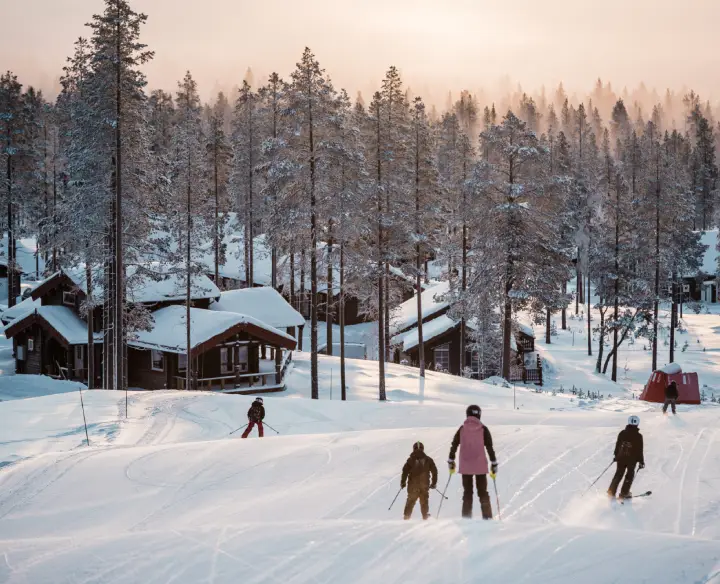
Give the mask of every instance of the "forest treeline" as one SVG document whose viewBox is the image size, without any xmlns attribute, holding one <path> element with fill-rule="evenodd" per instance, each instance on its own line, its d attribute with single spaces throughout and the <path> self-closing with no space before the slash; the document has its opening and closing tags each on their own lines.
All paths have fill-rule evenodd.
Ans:
<svg viewBox="0 0 720 584">
<path fill-rule="evenodd" d="M 318 285 L 340 292 L 326 309 L 341 314 L 346 296 L 353 295 L 378 324 L 379 399 L 385 399 L 385 360 L 389 357 L 392 308 L 398 303 L 390 276 L 398 268 L 422 291 L 430 259 L 443 264 L 450 283 L 451 316 L 462 324 L 462 357 L 470 350 L 481 354 L 480 375 L 509 374 L 513 314 L 528 309 L 546 328 L 546 341 L 551 342 L 551 314 L 587 314 L 588 353 L 597 357 L 597 370 L 617 379 L 618 346 L 636 336 L 646 336 L 652 348 L 652 368 L 658 365 L 659 303 L 678 300 L 671 292 L 683 276 L 697 273 L 703 252 L 698 232 L 716 225 L 718 128 L 710 106 L 691 91 L 681 99 L 670 92 L 649 111 L 625 102 L 600 82 L 592 98 L 576 104 L 559 88 L 551 98 L 515 95 L 502 110 L 464 91 L 440 113 L 409 93 L 396 67 L 389 68 L 367 101 L 336 88 L 309 48 L 305 49 L 288 79 L 274 73 L 255 86 L 245 81 L 234 95 L 219 94 L 211 103 L 202 103 L 191 71 L 170 91 L 148 91 L 142 68 L 154 55 L 140 40 L 146 16 L 135 12 L 126 0 L 104 0 L 104 11 L 91 19 L 89 36 L 78 40 L 63 72 L 60 95 L 49 97 L 23 85 L 10 71 L 0 78 L 1 189 L 9 266 L 16 264 L 16 240 L 34 236 L 48 273 L 65 266 L 85 266 L 88 292 L 85 310 L 102 304 L 107 387 L 122 388 L 126 382 L 124 359 L 127 335 L 151 325 L 146 315 L 127 301 L 128 266 L 137 278 L 152 273 L 151 256 L 186 276 L 189 309 L 191 275 L 209 269 L 201 259 L 211 246 L 215 276 L 231 251 L 224 244 L 229 218 L 236 215 L 243 227 L 241 245 L 247 282 L 254 282 L 254 240 L 261 233 L 272 252 L 272 282 L 293 302 L 308 278 L 310 298 L 312 395 L 318 397 Z M 424 375 L 421 301 L 418 294 L 420 369 Z M 17 294 L 9 277 L 9 306 Z M 678 312 L 673 302 L 671 335 Z M 600 319 L 590 320 L 591 304 Z"/>
</svg>

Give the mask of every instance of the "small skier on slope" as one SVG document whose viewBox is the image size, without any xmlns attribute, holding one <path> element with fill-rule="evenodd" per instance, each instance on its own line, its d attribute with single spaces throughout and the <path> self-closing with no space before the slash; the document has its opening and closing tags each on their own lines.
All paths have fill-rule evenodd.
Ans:
<svg viewBox="0 0 720 584">
<path fill-rule="evenodd" d="M 401 488 L 407 487 L 408 492 L 406 504 L 404 510 L 404 519 L 409 521 L 418 498 L 419 499 L 422 516 L 424 520 L 429 519 L 429 489 L 436 489 L 438 471 L 433 459 L 424 453 L 424 445 L 419 441 L 414 443 L 413 450 L 402 469 Z"/>
<path fill-rule="evenodd" d="M 671 406 L 672 412 L 674 414 L 676 414 L 676 402 L 679 397 L 679 392 L 675 381 L 671 381 L 671 382 L 665 389 L 665 400 L 662 411 L 665 415 L 667 412 L 668 406 Z"/>
<path fill-rule="evenodd" d="M 466 411 L 466 420 L 456 433 L 451 446 L 448 463 L 451 474 L 455 472 L 455 458 L 458 447 L 460 448 L 459 463 L 459 472 L 462 476 L 463 492 L 462 518 L 472 518 L 473 496 L 473 480 L 475 480 L 483 518 L 488 520 L 493 518 L 491 503 L 487 488 L 488 461 L 485 453 L 486 449 L 491 461 L 491 475 L 494 479 L 498 466 L 490 432 L 480 421 L 481 409 L 478 405 L 470 405 Z"/>
<path fill-rule="evenodd" d="M 248 425 L 241 438 L 247 438 L 256 424 L 258 427 L 259 438 L 264 436 L 264 430 L 262 422 L 265 416 L 265 411 L 262 398 L 258 396 L 252 404 L 247 414 L 248 420 Z"/>
<path fill-rule="evenodd" d="M 620 493 L 619 498 L 623 499 L 632 497 L 630 490 L 635 474 L 635 468 L 638 463 L 641 470 L 645 467 L 643 447 L 643 438 L 639 430 L 640 418 L 632 414 L 628 420 L 627 427 L 618 434 L 614 454 L 614 460 L 617 464 L 616 471 L 607 492 L 609 496 L 614 498 L 621 480 L 625 477 Z"/>
</svg>

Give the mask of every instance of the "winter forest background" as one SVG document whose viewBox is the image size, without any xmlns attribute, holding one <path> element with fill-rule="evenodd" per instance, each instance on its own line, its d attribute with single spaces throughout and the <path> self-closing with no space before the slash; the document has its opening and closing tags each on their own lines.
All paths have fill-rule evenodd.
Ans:
<svg viewBox="0 0 720 584">
<path fill-rule="evenodd" d="M 127 301 L 128 279 L 165 276 L 168 268 L 185 277 L 190 306 L 190 276 L 206 269 L 202 259 L 211 249 L 216 275 L 228 252 L 225 236 L 231 222 L 240 222 L 246 282 L 253 283 L 254 240 L 261 233 L 272 252 L 272 282 L 294 306 L 299 296 L 310 295 L 312 396 L 318 396 L 318 285 L 340 294 L 325 310 L 341 314 L 345 296 L 352 294 L 378 323 L 379 354 L 389 357 L 390 317 L 397 302 L 390 287 L 391 269 L 399 268 L 421 291 L 431 258 L 446 265 L 452 317 L 474 324 L 468 336 L 487 361 L 487 372 L 509 374 L 512 316 L 527 309 L 550 331 L 550 315 L 596 307 L 601 318 L 587 322 L 590 353 L 597 357 L 597 370 L 617 379 L 617 347 L 638 335 L 649 340 L 653 370 L 658 365 L 659 304 L 672 303 L 671 335 L 677 318 L 677 284 L 682 276 L 697 271 L 703 251 L 699 232 L 716 225 L 717 189 L 718 109 L 693 92 L 617 92 L 601 80 L 586 97 L 568 96 L 562 87 L 534 96 L 519 91 L 492 100 L 452 88 L 442 109 L 427 105 L 405 85 L 397 68 L 389 67 L 373 95 L 351 96 L 334 85 L 309 48 L 304 50 L 290 76 L 256 80 L 249 74 L 237 91 L 203 104 L 191 71 L 173 88 L 148 92 L 143 67 L 154 55 L 141 41 L 146 16 L 135 12 L 126 0 L 105 0 L 104 12 L 91 18 L 87 39 L 79 38 L 63 72 L 59 96 L 43 95 L 7 71 L 0 80 L 0 193 L 3 202 L 2 231 L 8 233 L 7 264 L 13 267 L 19 238 L 35 237 L 48 274 L 62 267 L 84 267 L 88 292 L 85 310 L 103 305 L 105 386 L 118 389 L 126 385 L 125 352 L 127 336 L 149 326 L 149 315 Z M 379 399 L 385 399 L 383 358 L 379 359 Z M 18 296 L 9 278 L 8 305 Z M 422 375 L 422 329 L 420 317 L 420 363 Z"/>
</svg>

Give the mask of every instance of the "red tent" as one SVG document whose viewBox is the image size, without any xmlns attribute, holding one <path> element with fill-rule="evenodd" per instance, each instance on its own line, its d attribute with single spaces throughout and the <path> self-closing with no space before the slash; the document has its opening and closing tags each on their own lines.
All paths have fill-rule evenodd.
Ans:
<svg viewBox="0 0 720 584">
<path fill-rule="evenodd" d="M 671 381 L 675 381 L 677 385 L 679 396 L 677 403 L 682 404 L 701 404 L 698 377 L 697 373 L 683 373 L 679 365 L 672 363 L 663 368 L 652 373 L 649 380 L 639 398 L 649 402 L 664 403 L 665 399 L 664 391 Z"/>
</svg>

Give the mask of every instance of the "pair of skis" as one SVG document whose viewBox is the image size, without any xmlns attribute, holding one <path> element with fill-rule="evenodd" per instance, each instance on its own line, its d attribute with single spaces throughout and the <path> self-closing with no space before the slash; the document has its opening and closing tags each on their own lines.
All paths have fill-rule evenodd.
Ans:
<svg viewBox="0 0 720 584">
<path fill-rule="evenodd" d="M 651 495 L 653 491 L 647 491 L 644 493 L 623 497 L 619 497 L 618 499 L 622 505 L 623 504 L 624 504 L 626 500 L 628 500 L 636 498 L 646 497 Z"/>
</svg>

